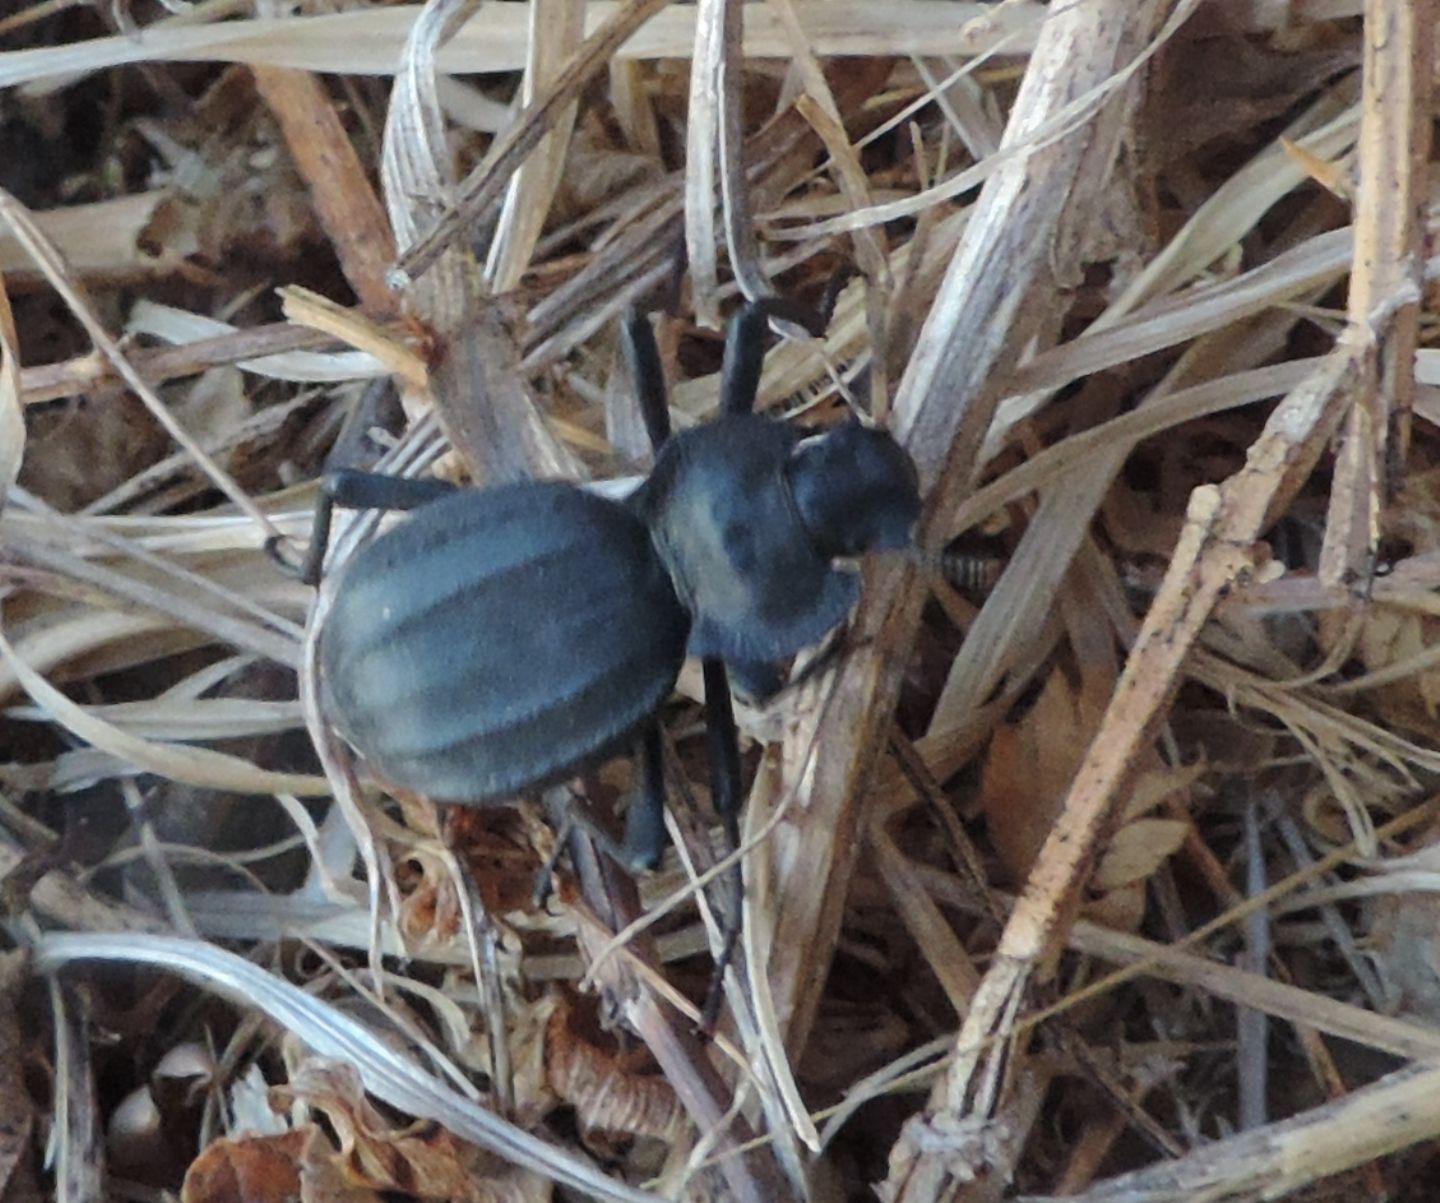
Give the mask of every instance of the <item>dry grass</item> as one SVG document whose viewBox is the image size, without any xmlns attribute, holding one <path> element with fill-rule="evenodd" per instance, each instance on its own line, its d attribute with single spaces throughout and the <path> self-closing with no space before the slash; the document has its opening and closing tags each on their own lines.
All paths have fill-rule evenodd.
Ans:
<svg viewBox="0 0 1440 1203">
<path fill-rule="evenodd" d="M 13 956 L 0 973 L 0 1179 L 12 1198 L 295 1197 L 881 1199 L 1431 1198 L 1440 1169 L 1440 948 L 1435 905 L 1440 666 L 1440 389 L 1434 318 L 1434 1 L 858 3 L 629 0 L 279 6 L 38 1 L 0 12 L 0 577 L 0 854 Z M 875 565 L 839 657 L 763 709 L 739 708 L 751 788 L 743 825 L 745 938 L 714 1041 L 692 1030 L 706 978 L 726 877 L 705 795 L 697 671 L 665 712 L 680 793 L 665 865 L 633 883 L 580 843 L 543 908 L 531 884 L 555 837 L 540 805 L 459 811 L 370 789 L 318 711 L 310 637 L 328 603 L 271 567 L 265 538 L 305 539 L 316 478 L 338 437 L 391 471 L 494 483 L 533 474 L 601 480 L 643 471 L 642 439 L 615 340 L 629 305 L 655 306 L 677 424 L 703 420 L 716 401 L 717 321 L 743 292 L 818 297 L 840 267 L 852 270 L 824 340 L 782 343 L 768 355 L 760 404 L 813 423 L 856 403 L 889 423 L 913 453 L 928 493 L 920 557 Z M 584 783 L 602 815 L 630 776 L 618 761 Z M 394 438 L 379 432 L 386 398 L 399 399 Z M 374 526 L 345 523 L 337 558 Z"/>
</svg>

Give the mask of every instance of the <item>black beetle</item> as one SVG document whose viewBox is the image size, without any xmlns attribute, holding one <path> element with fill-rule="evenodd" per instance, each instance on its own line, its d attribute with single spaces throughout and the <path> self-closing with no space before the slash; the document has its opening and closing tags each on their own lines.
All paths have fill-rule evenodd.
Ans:
<svg viewBox="0 0 1440 1203">
<path fill-rule="evenodd" d="M 852 420 L 815 437 L 753 412 L 767 323 L 772 317 L 799 323 L 818 336 L 825 322 L 805 307 L 774 297 L 745 305 L 728 329 L 718 418 L 672 438 L 659 355 L 648 319 L 635 315 L 626 322 L 624 343 L 656 460 L 651 474 L 628 499 L 615 502 L 564 482 L 528 482 L 474 490 L 348 471 L 328 474 L 303 575 L 314 583 L 325 552 L 332 505 L 408 509 L 415 512 L 361 548 L 342 569 L 319 639 L 322 705 L 328 717 L 380 780 L 447 802 L 484 805 L 569 777 L 640 738 L 642 788 L 630 811 L 624 841 L 609 850 L 631 868 L 652 864 L 663 846 L 663 784 L 656 712 L 670 694 L 687 651 L 704 661 L 713 800 L 734 840 L 739 787 L 738 751 L 724 664 L 729 663 L 760 693 L 775 688 L 774 664 L 817 641 L 842 620 L 858 596 L 858 573 L 837 561 L 906 544 L 919 511 L 916 471 L 890 435 Z"/>
</svg>

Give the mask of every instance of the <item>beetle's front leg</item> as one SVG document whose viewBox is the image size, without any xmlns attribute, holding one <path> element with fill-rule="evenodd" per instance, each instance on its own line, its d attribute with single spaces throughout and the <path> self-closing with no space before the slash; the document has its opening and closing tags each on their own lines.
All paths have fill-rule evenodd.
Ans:
<svg viewBox="0 0 1440 1203">
<path fill-rule="evenodd" d="M 437 479 L 410 479 L 351 469 L 338 469 L 327 472 L 322 478 L 313 520 L 310 544 L 302 561 L 297 565 L 280 554 L 284 536 L 271 536 L 263 546 L 267 555 L 281 570 L 297 577 L 310 587 L 318 584 L 324 559 L 328 548 L 334 507 L 338 506 L 351 509 L 408 510 L 418 508 L 453 492 L 456 486 Z"/>
</svg>

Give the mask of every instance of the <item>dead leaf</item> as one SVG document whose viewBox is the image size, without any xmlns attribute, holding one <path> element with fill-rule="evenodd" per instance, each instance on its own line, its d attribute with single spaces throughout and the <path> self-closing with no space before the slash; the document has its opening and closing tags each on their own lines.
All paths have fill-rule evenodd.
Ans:
<svg viewBox="0 0 1440 1203">
<path fill-rule="evenodd" d="M 1117 831 L 1103 855 L 1093 877 L 1094 889 L 1108 891 L 1145 880 L 1181 847 L 1190 825 L 1176 819 L 1142 818 L 1127 824 Z"/>
<path fill-rule="evenodd" d="M 1092 729 L 1081 720 L 1077 695 L 1061 672 L 1053 672 L 1033 707 L 1017 723 L 997 729 L 985 762 L 980 797 L 993 843 L 1014 882 L 1022 882 L 1054 822 Z"/>
<path fill-rule="evenodd" d="M 182 1203 L 292 1203 L 380 1203 L 377 1193 L 348 1180 L 338 1156 L 319 1127 L 313 1124 L 281 1134 L 214 1141 L 194 1162 L 186 1176 L 181 1195 Z"/>
<path fill-rule="evenodd" d="M 513 1166 L 485 1150 L 459 1139 L 440 1125 L 425 1121 L 398 1129 L 371 1105 L 352 1066 L 309 1058 L 293 1076 L 289 1085 L 274 1092 L 288 1100 L 300 1100 L 323 1113 L 341 1144 L 337 1158 L 351 1181 L 362 1183 L 376 1191 L 399 1191 L 422 1198 L 446 1199 L 452 1203 L 549 1203 L 552 1185 L 535 1174 Z"/>
<path fill-rule="evenodd" d="M 559 1005 L 552 1015 L 547 1030 L 546 1061 L 548 1082 L 558 1097 L 571 1104 L 585 1129 L 674 1140 L 685 1118 L 671 1086 L 660 1073 L 642 1071 L 586 1034 L 573 1006 Z"/>
<path fill-rule="evenodd" d="M 1299 143 L 1283 136 L 1279 142 L 1286 152 L 1310 178 L 1341 199 L 1350 200 L 1351 192 L 1352 168 L 1347 160 L 1330 160 L 1315 154 Z"/>
<path fill-rule="evenodd" d="M 1053 671 L 1035 705 L 1015 723 L 996 730 L 985 763 L 980 796 L 993 842 L 1014 882 L 1023 882 L 1057 816 L 1059 806 L 1099 724 L 1101 696 L 1074 688 L 1061 670 Z M 1209 769 L 1204 761 L 1176 768 L 1164 765 L 1152 749 L 1121 810 L 1121 825 L 1101 853 L 1090 886 L 1095 895 L 1086 904 L 1086 914 L 1097 921 L 1134 931 L 1144 914 L 1144 882 L 1182 845 L 1190 825 L 1178 819 L 1142 817 L 1178 795 L 1181 801 Z"/>
<path fill-rule="evenodd" d="M 299 1159 L 308 1140 L 305 1131 L 295 1130 L 280 1136 L 217 1140 L 208 1146 L 192 1164 L 186 1175 L 181 1194 L 182 1203 L 301 1203 L 301 1192 Z"/>
</svg>

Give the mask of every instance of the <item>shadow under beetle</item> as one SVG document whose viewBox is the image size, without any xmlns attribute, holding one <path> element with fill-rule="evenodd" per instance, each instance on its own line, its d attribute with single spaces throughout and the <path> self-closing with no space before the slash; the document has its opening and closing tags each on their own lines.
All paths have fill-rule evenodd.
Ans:
<svg viewBox="0 0 1440 1203">
<path fill-rule="evenodd" d="M 769 318 L 793 321 L 819 336 L 825 323 L 809 309 L 775 297 L 745 305 L 727 331 L 719 417 L 671 438 L 663 371 L 649 319 L 636 315 L 626 321 L 623 342 L 655 460 L 651 475 L 624 501 L 609 500 L 566 482 L 525 482 L 475 490 L 346 470 L 327 474 L 302 575 L 311 584 L 320 576 L 333 506 L 413 510 L 403 521 L 363 546 L 343 567 L 319 641 L 322 709 L 379 780 L 446 802 L 485 806 L 564 779 L 638 743 L 641 787 L 630 808 L 623 840 L 607 849 L 630 869 L 654 865 L 664 846 L 662 749 L 656 718 L 688 653 L 703 660 L 712 797 L 733 845 L 738 842 L 739 754 L 725 665 L 754 693 L 765 695 L 779 686 L 775 664 L 819 640 L 842 621 L 858 597 L 859 573 L 836 561 L 907 544 L 920 507 L 915 468 L 890 435 L 851 420 L 814 437 L 753 412 Z"/>
</svg>

